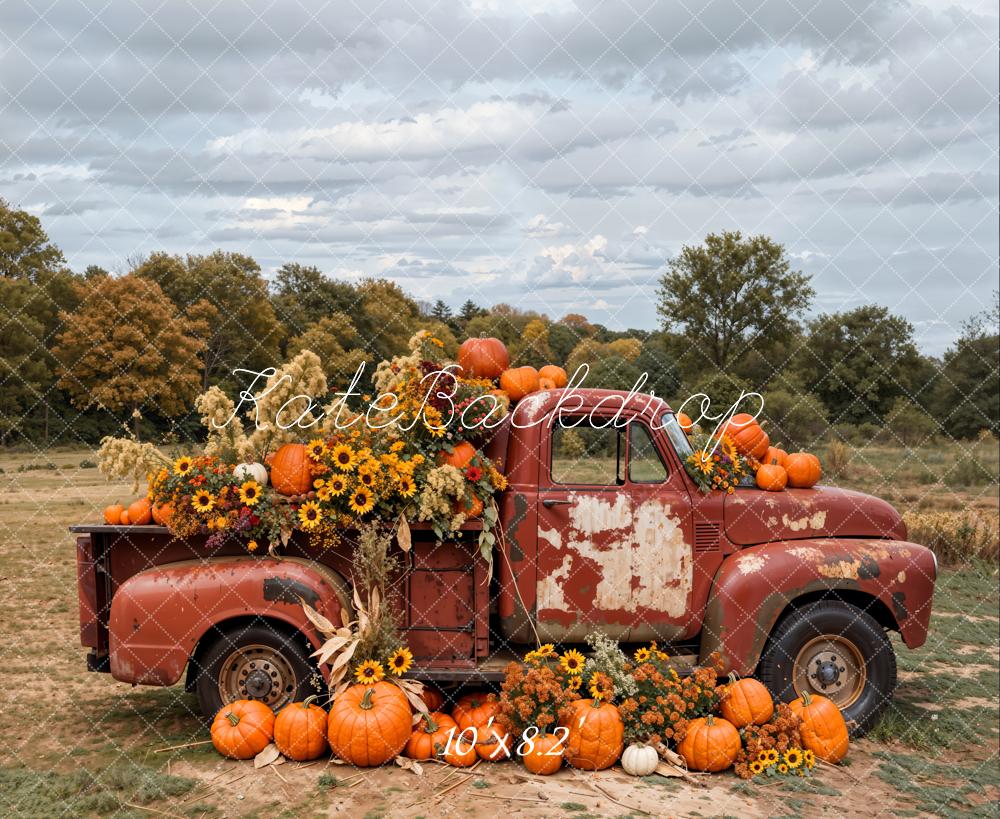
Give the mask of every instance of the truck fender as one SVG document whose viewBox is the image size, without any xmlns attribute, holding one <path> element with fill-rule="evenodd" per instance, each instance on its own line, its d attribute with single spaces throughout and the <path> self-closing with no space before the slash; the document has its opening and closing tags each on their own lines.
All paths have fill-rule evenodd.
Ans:
<svg viewBox="0 0 1000 819">
<path fill-rule="evenodd" d="M 907 647 L 916 648 L 924 643 L 930 619 L 936 564 L 934 554 L 924 546 L 897 540 L 819 538 L 771 543 L 747 548 L 724 561 L 715 576 L 706 609 L 701 641 L 700 662 L 706 664 L 714 651 L 721 655 L 724 673 L 753 674 L 768 637 L 781 615 L 797 600 L 827 597 L 841 598 L 868 609 L 883 626 L 899 631 Z"/>
<path fill-rule="evenodd" d="M 323 639 L 306 616 L 300 603 L 304 600 L 336 625 L 341 625 L 341 611 L 352 613 L 350 587 L 339 574 L 320 564 L 301 558 L 220 557 L 182 561 L 153 567 L 133 575 L 119 587 L 112 598 L 109 620 L 110 671 L 115 679 L 135 684 L 172 685 L 178 681 L 202 637 L 214 627 L 234 618 L 255 617 L 278 621 L 303 634 L 317 648 Z"/>
</svg>

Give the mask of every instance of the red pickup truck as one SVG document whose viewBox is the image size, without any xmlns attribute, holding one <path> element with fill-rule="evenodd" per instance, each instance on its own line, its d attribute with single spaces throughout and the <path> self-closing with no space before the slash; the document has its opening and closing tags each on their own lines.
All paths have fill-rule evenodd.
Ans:
<svg viewBox="0 0 1000 819">
<path fill-rule="evenodd" d="M 783 701 L 805 691 L 822 693 L 839 705 L 857 735 L 870 728 L 891 697 L 896 681 L 896 661 L 888 631 L 896 631 L 910 649 L 926 640 L 937 568 L 933 552 L 906 540 L 906 526 L 891 505 L 874 497 L 828 486 L 772 492 L 742 486 L 734 494 L 701 494 L 682 466 L 691 446 L 667 404 L 653 397 L 602 390 L 579 390 L 570 412 L 560 389 L 529 395 L 483 447 L 509 478 L 500 502 L 493 575 L 479 553 L 476 521 L 469 522 L 456 539 L 440 542 L 429 529 L 412 526 L 413 544 L 394 587 L 407 643 L 417 659 L 411 676 L 425 681 L 490 683 L 501 679 L 504 664 L 535 641 L 575 644 L 596 629 L 626 644 L 655 639 L 672 653 L 681 671 L 719 652 L 726 672 L 757 676 Z M 133 684 L 172 686 L 184 676 L 207 716 L 237 696 L 257 698 L 275 707 L 322 687 L 325 671 L 309 658 L 322 639 L 304 615 L 303 600 L 337 623 L 342 609 L 352 610 L 350 555 L 338 548 L 314 555 L 293 539 L 278 558 L 252 556 L 234 546 L 211 551 L 203 538 L 178 539 L 162 526 L 72 526 L 76 533 L 81 631 L 90 669 Z"/>
</svg>

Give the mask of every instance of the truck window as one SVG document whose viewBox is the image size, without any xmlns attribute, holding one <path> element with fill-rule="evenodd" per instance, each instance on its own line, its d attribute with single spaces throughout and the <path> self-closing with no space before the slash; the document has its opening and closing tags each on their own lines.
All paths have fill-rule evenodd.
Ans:
<svg viewBox="0 0 1000 819">
<path fill-rule="evenodd" d="M 551 474 L 553 482 L 560 484 L 599 485 L 615 486 L 623 482 L 621 464 L 624 454 L 623 430 L 614 427 L 596 428 L 591 425 L 589 418 L 579 419 L 567 419 L 553 427 L 552 437 Z"/>
<path fill-rule="evenodd" d="M 633 482 L 641 482 L 658 483 L 666 480 L 668 473 L 648 429 L 642 424 L 634 422 L 629 425 L 629 479 Z"/>
</svg>

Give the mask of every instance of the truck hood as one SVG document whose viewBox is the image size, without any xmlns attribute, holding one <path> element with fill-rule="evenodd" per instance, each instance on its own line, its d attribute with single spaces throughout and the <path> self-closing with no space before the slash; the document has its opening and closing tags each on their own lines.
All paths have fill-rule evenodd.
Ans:
<svg viewBox="0 0 1000 819">
<path fill-rule="evenodd" d="M 886 501 L 863 493 L 827 486 L 818 486 L 808 489 L 790 489 L 779 492 L 770 492 L 754 489 L 741 489 L 725 498 L 724 523 L 727 537 L 736 545 L 751 545 L 775 541 L 824 537 L 862 537 L 906 540 L 906 528 L 899 513 Z"/>
</svg>

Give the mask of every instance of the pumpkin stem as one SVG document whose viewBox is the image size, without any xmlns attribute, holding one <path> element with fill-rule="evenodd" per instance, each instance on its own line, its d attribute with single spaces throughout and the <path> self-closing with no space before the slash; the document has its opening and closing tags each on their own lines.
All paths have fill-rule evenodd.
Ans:
<svg viewBox="0 0 1000 819">
<path fill-rule="evenodd" d="M 712 714 L 708 714 L 706 718 L 706 725 L 710 727 L 714 726 L 714 717 Z"/>
<path fill-rule="evenodd" d="M 731 684 L 735 683 L 741 678 L 737 675 L 735 671 L 731 671 L 728 676 L 728 678 Z"/>
<path fill-rule="evenodd" d="M 812 698 L 808 691 L 803 691 L 801 695 L 801 699 L 803 703 L 803 706 L 807 707 L 812 703 Z"/>
<path fill-rule="evenodd" d="M 229 710 L 226 715 L 227 719 L 234 728 L 240 723 L 240 717 L 236 714 Z"/>
<path fill-rule="evenodd" d="M 369 710 L 373 707 L 372 700 L 373 693 L 374 689 L 370 687 L 366 690 L 364 695 L 360 703 L 360 707 L 364 710 Z"/>
<path fill-rule="evenodd" d="M 438 725 L 433 719 L 429 711 L 424 716 L 427 725 L 426 732 L 431 734 L 435 733 L 438 729 Z"/>
<path fill-rule="evenodd" d="M 318 698 L 319 694 L 315 694 L 308 696 L 301 704 L 302 709 L 308 709 L 312 702 Z"/>
</svg>

